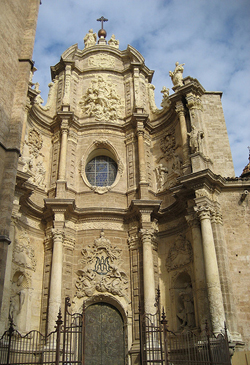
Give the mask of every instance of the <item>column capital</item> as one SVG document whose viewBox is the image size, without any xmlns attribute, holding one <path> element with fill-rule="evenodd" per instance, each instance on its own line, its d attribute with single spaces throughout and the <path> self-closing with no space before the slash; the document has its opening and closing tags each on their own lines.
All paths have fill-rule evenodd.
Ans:
<svg viewBox="0 0 250 365">
<path fill-rule="evenodd" d="M 61 230 L 57 228 L 54 228 L 50 231 L 52 231 L 52 236 L 54 240 L 60 240 L 62 241 L 64 237 L 64 233 L 63 230 Z"/>
<path fill-rule="evenodd" d="M 200 222 L 199 220 L 196 212 L 193 213 L 186 216 L 185 217 L 186 220 L 189 226 L 189 227 L 193 228 L 194 227 L 200 227 Z"/>
<path fill-rule="evenodd" d="M 180 115 L 180 114 L 184 115 L 185 111 L 185 110 L 182 100 L 181 102 L 180 100 L 176 102 L 175 109 L 178 115 Z"/>
<path fill-rule="evenodd" d="M 62 133 L 67 133 L 68 135 L 69 129 L 69 123 L 67 119 L 63 119 L 61 123 L 61 126 L 60 126 Z"/>
<path fill-rule="evenodd" d="M 211 213 L 211 222 L 217 224 L 221 224 L 221 225 L 223 224 L 223 220 L 221 212 L 217 210 L 213 210 Z"/>
<path fill-rule="evenodd" d="M 200 220 L 207 219 L 211 219 L 212 214 L 214 211 L 212 207 L 207 205 L 197 205 L 199 206 L 195 206 L 194 209 L 200 219 Z"/>
</svg>

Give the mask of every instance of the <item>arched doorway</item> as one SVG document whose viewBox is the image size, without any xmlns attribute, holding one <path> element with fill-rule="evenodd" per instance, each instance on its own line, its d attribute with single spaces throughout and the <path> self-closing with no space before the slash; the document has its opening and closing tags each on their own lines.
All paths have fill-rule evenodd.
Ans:
<svg viewBox="0 0 250 365">
<path fill-rule="evenodd" d="M 125 365 L 124 325 L 122 317 L 118 310 L 112 305 L 105 303 L 97 303 L 87 307 L 85 319 L 85 365 Z"/>
</svg>

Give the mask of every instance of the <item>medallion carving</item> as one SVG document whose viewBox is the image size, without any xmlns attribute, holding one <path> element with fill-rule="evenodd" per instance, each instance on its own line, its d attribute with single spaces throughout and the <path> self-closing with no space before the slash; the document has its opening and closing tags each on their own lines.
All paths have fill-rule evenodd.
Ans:
<svg viewBox="0 0 250 365">
<path fill-rule="evenodd" d="M 128 289 L 128 279 L 126 273 L 120 269 L 121 259 L 121 250 L 112 246 L 110 240 L 106 238 L 103 230 L 102 230 L 99 238 L 95 239 L 94 244 L 87 247 L 82 250 L 82 258 L 80 262 L 84 268 L 77 271 L 78 277 L 76 281 L 76 297 L 79 298 L 92 296 L 97 292 L 102 293 L 106 292 L 121 297 L 125 296 Z"/>
<path fill-rule="evenodd" d="M 87 114 L 90 117 L 94 117 L 96 121 L 117 122 L 118 118 L 122 118 L 123 104 L 121 98 L 117 93 L 115 87 L 116 85 L 107 79 L 102 76 L 98 76 L 97 78 L 93 79 L 91 85 L 81 99 L 79 103 L 83 113 Z"/>
<path fill-rule="evenodd" d="M 192 261 L 193 257 L 193 254 L 191 244 L 186 238 L 186 237 L 181 234 L 180 234 L 171 246 L 166 260 L 166 265 L 168 272 L 182 267 L 188 264 Z"/>
</svg>

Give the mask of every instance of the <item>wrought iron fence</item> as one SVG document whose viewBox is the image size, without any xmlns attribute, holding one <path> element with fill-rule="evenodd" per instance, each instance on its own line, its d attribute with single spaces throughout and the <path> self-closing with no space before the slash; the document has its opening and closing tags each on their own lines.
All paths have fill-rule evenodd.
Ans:
<svg viewBox="0 0 250 365">
<path fill-rule="evenodd" d="M 223 333 L 216 336 L 210 333 L 207 325 L 205 333 L 195 333 L 191 331 L 184 331 L 181 333 L 175 333 L 169 330 L 164 312 L 164 309 L 161 316 L 159 309 L 159 292 L 156 305 L 158 311 L 153 315 L 140 312 L 140 332 L 141 354 L 141 365 L 149 364 L 174 365 L 231 365 L 230 358 L 226 326 Z M 52 365 L 84 365 L 85 343 L 84 333 L 85 331 L 85 308 L 82 314 L 72 314 L 69 312 L 70 302 L 69 298 L 65 298 L 65 302 L 64 321 L 60 310 L 56 322 L 56 329 L 47 336 L 43 336 L 39 331 L 31 331 L 24 336 L 14 329 L 12 322 L 9 328 L 0 339 L 0 365 L 31 365 L 35 364 Z"/>
<path fill-rule="evenodd" d="M 230 365 L 231 363 L 226 324 L 223 332 L 216 336 L 209 331 L 208 323 L 204 332 L 196 332 L 184 330 L 180 333 L 175 333 L 169 330 L 165 314 L 164 309 L 160 315 L 160 292 L 158 288 L 156 300 L 156 312 L 154 315 L 150 314 L 146 314 L 140 311 L 140 333 L 141 355 L 141 364 L 144 365 L 148 364 L 177 365 Z"/>
<path fill-rule="evenodd" d="M 70 364 L 83 365 L 84 363 L 83 337 L 84 331 L 83 321 L 84 315 L 82 314 L 72 314 L 69 312 L 70 302 L 69 298 L 65 298 L 65 303 L 64 322 L 62 319 L 61 311 L 59 311 L 58 317 L 56 323 L 56 329 L 47 336 L 42 335 L 39 331 L 31 331 L 24 336 L 14 329 L 12 321 L 10 322 L 10 326 L 0 339 L 0 365 L 29 365 L 38 364 L 49 365 Z"/>
</svg>

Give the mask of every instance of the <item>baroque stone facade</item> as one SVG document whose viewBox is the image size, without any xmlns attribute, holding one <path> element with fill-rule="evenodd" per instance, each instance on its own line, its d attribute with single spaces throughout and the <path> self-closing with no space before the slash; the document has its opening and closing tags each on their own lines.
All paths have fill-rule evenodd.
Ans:
<svg viewBox="0 0 250 365">
<path fill-rule="evenodd" d="M 154 99 L 153 72 L 147 68 L 140 53 L 129 45 L 126 50 L 119 50 L 119 42 L 114 36 L 107 42 L 102 35 L 97 42 L 97 36 L 91 29 L 84 39 L 85 47 L 82 51 L 76 44 L 64 52 L 59 63 L 52 67 L 52 78 L 47 103 L 43 107 L 38 85 L 29 81 L 28 96 L 23 123 L 23 133 L 19 136 L 21 152 L 18 163 L 12 213 L 11 233 L 5 268 L 4 297 L 1 315 L 1 331 L 7 328 L 9 314 L 22 333 L 32 329 L 49 332 L 53 330 L 58 311 L 67 295 L 72 299 L 74 312 L 97 303 L 110 303 L 122 313 L 125 326 L 127 363 L 138 364 L 140 351 L 138 314 L 140 305 L 146 312 L 154 313 L 157 286 L 161 290 L 161 304 L 165 310 L 170 329 L 177 332 L 189 329 L 203 330 L 207 320 L 215 333 L 220 333 L 226 320 L 231 342 L 237 351 L 249 351 L 249 291 L 247 283 L 250 272 L 248 256 L 249 236 L 249 197 L 250 181 L 248 177 L 235 179 L 233 165 L 221 103 L 221 92 L 207 92 L 197 80 L 189 76 L 183 78 L 184 64 L 177 63 L 174 71 L 169 73 L 173 83 L 173 94 L 164 85 L 161 109 L 156 108 Z"/>
</svg>

